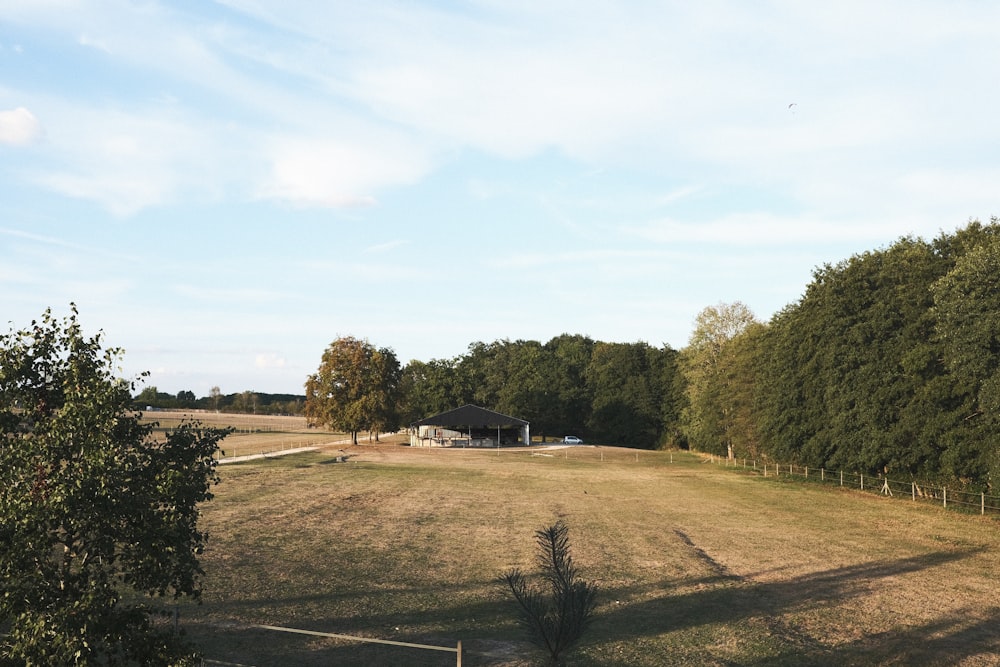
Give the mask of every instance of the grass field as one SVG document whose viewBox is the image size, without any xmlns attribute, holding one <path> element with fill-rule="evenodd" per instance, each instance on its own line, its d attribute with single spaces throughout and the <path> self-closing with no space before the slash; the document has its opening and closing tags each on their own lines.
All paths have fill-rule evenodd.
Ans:
<svg viewBox="0 0 1000 667">
<path fill-rule="evenodd" d="M 701 462 L 689 455 L 582 446 L 531 453 L 527 450 L 430 450 L 386 444 L 347 447 L 226 466 L 214 501 L 204 506 L 203 525 L 210 533 L 203 604 L 181 606 L 182 625 L 210 659 L 248 665 L 454 665 L 454 654 L 279 633 L 250 627 L 262 624 L 454 647 L 463 643 L 463 665 L 524 666 L 542 662 L 516 625 L 514 610 L 494 580 L 511 566 L 534 570 L 533 531 L 562 517 L 569 525 L 574 557 L 583 576 L 599 584 L 599 608 L 592 628 L 568 665 L 988 665 L 1000 664 L 1000 542 L 995 518 L 963 515 L 924 505 L 789 481 L 764 480 Z M 341 448 L 351 457 L 344 464 L 335 462 Z"/>
<path fill-rule="evenodd" d="M 156 411 L 143 413 L 144 420 L 158 423 L 154 435 L 173 429 L 186 420 L 197 420 L 207 427 L 230 427 L 234 431 L 223 441 L 220 455 L 228 458 L 256 454 L 262 454 L 297 448 L 323 445 L 343 441 L 348 435 L 323 429 L 309 428 L 304 416 L 282 416 L 227 413 L 179 411 Z"/>
</svg>

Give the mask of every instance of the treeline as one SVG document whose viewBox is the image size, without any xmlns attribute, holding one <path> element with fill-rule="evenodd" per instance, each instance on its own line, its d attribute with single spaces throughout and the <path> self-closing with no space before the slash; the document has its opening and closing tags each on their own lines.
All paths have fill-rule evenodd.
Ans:
<svg viewBox="0 0 1000 667">
<path fill-rule="evenodd" d="M 468 403 L 529 420 L 534 436 L 578 435 L 590 442 L 646 448 L 677 446 L 723 455 L 963 485 L 973 490 L 995 489 L 1000 477 L 1000 222 L 995 218 L 987 225 L 975 222 L 929 241 L 906 236 L 890 246 L 817 268 L 802 297 L 763 323 L 739 302 L 708 307 L 697 316 L 688 345 L 681 351 L 642 343 L 608 343 L 565 333 L 544 343 L 524 340 L 473 343 L 458 357 L 400 364 L 392 350 L 349 337 L 335 340 L 325 352 L 317 373 L 307 378 L 305 397 L 247 393 L 204 397 L 185 407 L 271 412 L 305 413 L 311 423 L 327 423 L 350 433 L 391 430 Z M 158 401 L 137 399 L 139 405 L 174 407 Z"/>
<path fill-rule="evenodd" d="M 249 391 L 229 394 L 222 394 L 218 387 L 213 387 L 209 395 L 198 398 L 193 392 L 185 390 L 180 391 L 175 395 L 159 391 L 156 386 L 148 386 L 133 398 L 133 408 L 140 410 L 152 409 L 165 410 L 202 410 L 237 413 L 272 415 L 299 415 L 304 413 L 305 395 L 272 394 Z"/>
<path fill-rule="evenodd" d="M 800 300 L 777 313 L 767 325 L 732 316 L 732 306 L 722 307 L 720 321 L 740 321 L 740 325 L 715 338 L 712 345 L 696 335 L 684 353 L 688 405 L 682 422 L 690 447 L 716 454 L 765 458 L 810 466 L 960 483 L 977 491 L 995 487 L 1000 469 L 1000 226 L 995 218 L 987 226 L 974 221 L 958 231 L 932 239 L 903 238 L 891 246 L 818 268 Z"/>
<path fill-rule="evenodd" d="M 645 343 L 604 343 L 582 335 L 563 334 L 544 343 L 522 340 L 472 343 L 466 354 L 447 360 L 411 361 L 403 370 L 401 380 L 402 414 L 404 424 L 466 404 L 474 404 L 530 421 L 532 434 L 541 436 L 574 434 L 588 441 L 645 448 L 653 448 L 680 444 L 680 421 L 684 398 L 683 378 L 678 369 L 679 353 L 668 346 L 655 347 Z"/>
<path fill-rule="evenodd" d="M 470 403 L 529 421 L 533 436 L 574 435 L 605 444 L 652 448 L 679 443 L 684 390 L 678 367 L 678 353 L 668 347 L 656 348 L 644 343 L 599 343 L 585 336 L 564 334 L 544 343 L 521 340 L 472 343 L 465 354 L 454 358 L 425 362 L 413 360 L 403 368 L 390 348 L 377 348 L 367 341 L 349 337 L 336 338 L 324 352 L 317 372 L 306 379 L 306 417 L 311 423 L 354 434 L 385 432 Z"/>
</svg>

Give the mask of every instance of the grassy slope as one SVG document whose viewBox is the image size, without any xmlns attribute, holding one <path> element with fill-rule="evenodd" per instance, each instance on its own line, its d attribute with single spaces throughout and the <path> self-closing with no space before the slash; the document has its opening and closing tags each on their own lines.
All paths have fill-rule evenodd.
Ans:
<svg viewBox="0 0 1000 667">
<path fill-rule="evenodd" d="M 941 509 L 826 488 L 747 477 L 679 455 L 618 449 L 573 448 L 535 457 L 523 451 L 447 451 L 364 445 L 351 449 L 348 463 L 333 463 L 332 454 L 315 453 L 225 467 L 216 500 L 205 507 L 204 523 L 213 537 L 203 560 L 207 573 L 204 605 L 181 609 L 185 625 L 210 658 L 253 665 L 312 664 L 455 664 L 454 655 L 273 633 L 246 626 L 268 624 L 448 646 L 463 641 L 465 665 L 530 665 L 538 655 L 526 644 L 495 578 L 510 566 L 534 569 L 533 531 L 562 517 L 568 522 L 574 556 L 584 576 L 600 585 L 599 614 L 571 665 L 996 664 L 1000 643 L 996 594 L 1000 561 L 995 520 L 946 512 Z"/>
</svg>

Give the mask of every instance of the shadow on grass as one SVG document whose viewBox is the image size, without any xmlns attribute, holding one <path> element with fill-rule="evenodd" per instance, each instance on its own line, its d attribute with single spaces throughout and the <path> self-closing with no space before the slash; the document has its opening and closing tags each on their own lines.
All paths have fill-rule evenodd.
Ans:
<svg viewBox="0 0 1000 667">
<path fill-rule="evenodd" d="M 926 570 L 973 556 L 980 550 L 942 551 L 911 557 L 842 567 L 765 584 L 720 571 L 697 580 L 665 581 L 657 585 L 600 591 L 602 605 L 585 642 L 588 654 L 573 664 L 614 666 L 622 663 L 600 657 L 608 648 L 642 640 L 670 641 L 697 641 L 705 627 L 749 627 L 751 632 L 740 640 L 747 645 L 728 648 L 726 656 L 688 652 L 683 660 L 663 664 L 724 664 L 770 667 L 798 665 L 915 665 L 950 664 L 980 656 L 996 656 L 1000 646 L 1000 608 L 939 617 L 926 623 L 840 642 L 829 634 L 838 628 L 826 626 L 818 638 L 784 620 L 789 615 L 829 607 L 849 608 L 852 600 L 863 598 L 892 577 Z M 463 641 L 463 665 L 532 665 L 538 656 L 524 640 L 512 605 L 492 582 L 480 581 L 452 585 L 325 593 L 278 599 L 252 599 L 209 602 L 188 617 L 189 634 L 203 647 L 207 658 L 250 665 L 453 665 L 455 654 L 291 635 L 250 627 L 258 623 L 448 647 Z M 651 660 L 631 664 L 659 664 Z"/>
<path fill-rule="evenodd" d="M 444 586 L 385 588 L 351 592 L 333 591 L 278 599 L 264 598 L 212 601 L 182 610 L 183 626 L 208 659 L 261 667 L 268 665 L 455 665 L 455 653 L 296 635 L 253 627 L 268 625 L 452 648 L 463 641 L 463 665 L 533 665 L 519 656 L 533 653 L 515 627 L 516 615 L 497 583 L 480 581 Z"/>
<path fill-rule="evenodd" d="M 775 667 L 782 665 L 952 664 L 967 657 L 993 653 L 1000 644 L 997 622 L 1000 610 L 978 610 L 978 615 L 989 613 L 987 620 L 966 615 L 940 618 L 919 627 L 862 637 L 856 641 L 838 645 L 833 636 L 815 637 L 783 620 L 783 616 L 828 607 L 842 606 L 871 593 L 881 580 L 928 569 L 970 557 L 983 549 L 970 549 L 962 551 L 943 551 L 901 559 L 881 561 L 837 568 L 771 583 L 758 583 L 717 569 L 715 574 L 702 579 L 663 583 L 661 591 L 622 589 L 607 593 L 625 600 L 642 596 L 646 600 L 625 604 L 615 610 L 602 612 L 595 623 L 595 642 L 621 643 L 709 626 L 732 627 L 750 622 L 771 647 L 760 651 L 769 655 L 755 657 L 751 651 L 736 663 L 716 657 L 705 664 L 733 664 Z M 690 592 L 670 594 L 681 585 Z M 837 629 L 828 627 L 823 630 L 826 634 Z M 598 660 L 591 664 L 606 664 Z"/>
<path fill-rule="evenodd" d="M 969 610 L 964 613 L 954 614 L 920 625 L 869 636 L 831 648 L 806 650 L 789 647 L 778 655 L 744 663 L 749 667 L 782 667 L 794 665 L 817 666 L 833 664 L 847 666 L 866 667 L 872 665 L 934 666 L 956 664 L 966 660 L 983 665 L 994 665 L 1000 662 L 1000 609 L 988 610 L 987 617 L 982 617 L 983 610 Z"/>
</svg>

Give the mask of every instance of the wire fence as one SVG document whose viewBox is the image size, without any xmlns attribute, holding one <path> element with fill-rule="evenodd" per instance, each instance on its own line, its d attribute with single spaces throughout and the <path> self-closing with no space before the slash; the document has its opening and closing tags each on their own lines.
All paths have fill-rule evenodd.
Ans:
<svg viewBox="0 0 1000 667">
<path fill-rule="evenodd" d="M 835 471 L 792 464 L 765 463 L 750 459 L 727 458 L 709 454 L 711 462 L 765 477 L 782 478 L 794 478 L 804 481 L 835 485 L 894 498 L 899 498 L 939 505 L 946 508 L 984 515 L 988 513 L 1000 514 L 1000 496 L 989 495 L 984 492 L 973 492 L 912 480 L 894 480 L 884 476 L 847 472 L 840 470 Z"/>
</svg>

